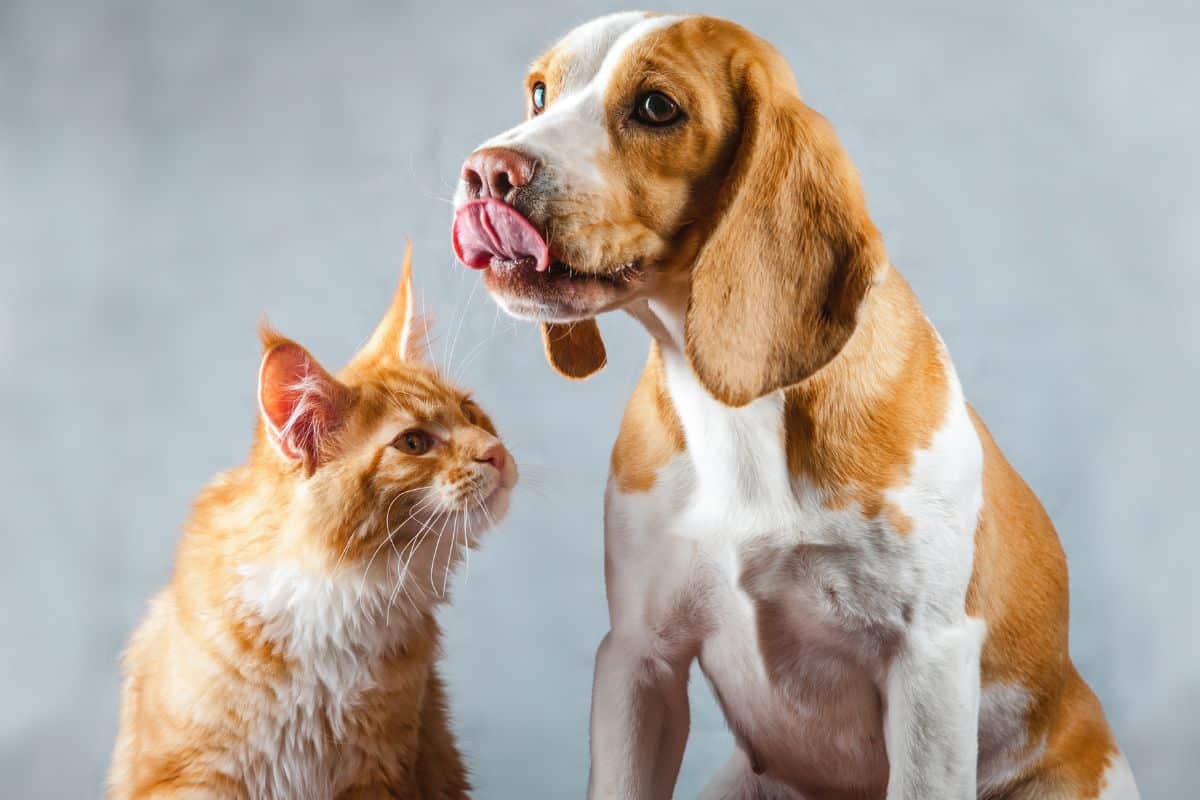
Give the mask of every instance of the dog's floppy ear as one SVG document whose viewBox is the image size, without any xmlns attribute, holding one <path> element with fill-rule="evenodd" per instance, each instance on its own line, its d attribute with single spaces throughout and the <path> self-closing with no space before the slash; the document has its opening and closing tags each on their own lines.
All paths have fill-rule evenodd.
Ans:
<svg viewBox="0 0 1200 800">
<path fill-rule="evenodd" d="M 590 319 L 569 323 L 543 323 L 541 327 L 546 357 L 551 366 L 562 376 L 575 380 L 586 379 L 603 368 L 607 359 L 605 347 L 595 320 Z"/>
<path fill-rule="evenodd" d="M 696 375 L 713 396 L 727 405 L 742 406 L 767 393 L 799 382 L 817 371 L 837 354 L 853 332 L 860 304 L 887 264 L 880 235 L 869 218 L 857 174 L 827 121 L 801 101 L 781 56 L 745 48 L 731 67 L 741 118 L 741 135 L 719 202 L 718 217 L 695 262 L 685 329 L 686 349 Z"/>
</svg>

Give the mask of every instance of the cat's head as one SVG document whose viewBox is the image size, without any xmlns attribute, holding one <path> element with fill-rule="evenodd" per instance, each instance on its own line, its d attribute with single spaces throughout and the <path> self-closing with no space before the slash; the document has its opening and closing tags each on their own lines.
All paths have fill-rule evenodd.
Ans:
<svg viewBox="0 0 1200 800">
<path fill-rule="evenodd" d="M 261 336 L 264 349 L 259 374 L 260 427 L 252 465 L 267 473 L 295 506 L 294 527 L 304 529 L 305 548 L 315 546 L 315 555 L 334 568 L 344 564 L 365 574 L 376 561 L 381 569 L 409 568 L 425 564 L 443 574 L 452 568 L 463 547 L 475 545 L 477 536 L 504 516 L 517 475 L 516 465 L 487 415 L 468 394 L 446 382 L 426 359 L 423 322 L 414 315 L 409 251 L 392 304 L 369 340 L 341 372 L 333 376 L 302 346 L 264 325 Z"/>
</svg>

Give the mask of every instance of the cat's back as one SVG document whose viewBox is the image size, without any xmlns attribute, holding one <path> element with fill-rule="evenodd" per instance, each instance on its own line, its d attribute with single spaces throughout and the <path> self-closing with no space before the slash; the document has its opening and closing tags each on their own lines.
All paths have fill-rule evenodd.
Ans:
<svg viewBox="0 0 1200 800">
<path fill-rule="evenodd" d="M 202 754 L 212 750 L 211 731 L 204 723 L 211 710 L 227 704 L 226 684 L 212 657 L 214 629 L 221 613 L 216 607 L 198 616 L 180 614 L 181 595 L 189 595 L 185 602 L 193 607 L 204 605 L 202 584 L 211 584 L 216 540 L 220 530 L 211 524 L 213 515 L 235 504 L 244 487 L 245 468 L 237 468 L 218 474 L 198 495 L 177 552 L 171 581 L 149 600 L 144 616 L 134 630 L 121 659 L 122 682 L 117 734 L 109 777 L 109 797 L 116 800 L 150 795 L 157 789 L 186 785 L 187 775 L 194 772 L 199 780 L 211 766 Z"/>
<path fill-rule="evenodd" d="M 249 762 L 244 753 L 255 729 L 271 726 L 280 686 L 288 681 L 288 671 L 276 645 L 262 640 L 257 622 L 233 611 L 232 593 L 239 581 L 237 560 L 230 560 L 231 552 L 255 553 L 259 546 L 255 538 L 238 531 L 232 524 L 251 502 L 256 486 L 244 466 L 218 474 L 197 496 L 177 551 L 171 581 L 149 601 L 144 617 L 133 632 L 122 658 L 122 681 L 118 727 L 109 779 L 109 799 L 153 797 L 160 792 L 193 792 L 201 790 L 241 797 L 249 795 L 243 777 Z"/>
<path fill-rule="evenodd" d="M 118 728 L 109 780 L 109 797 L 116 800 L 150 795 L 159 787 L 177 786 L 190 770 L 200 770 L 203 764 L 184 758 L 174 758 L 169 754 L 191 751 L 198 754 L 202 748 L 193 748 L 186 743 L 190 725 L 176 710 L 196 700 L 192 697 L 183 697 L 180 689 L 185 683 L 171 680 L 173 662 L 190 660 L 178 657 L 186 648 L 179 635 L 174 587 L 168 586 L 150 600 L 145 617 L 135 630 L 122 657 L 123 677 Z"/>
</svg>

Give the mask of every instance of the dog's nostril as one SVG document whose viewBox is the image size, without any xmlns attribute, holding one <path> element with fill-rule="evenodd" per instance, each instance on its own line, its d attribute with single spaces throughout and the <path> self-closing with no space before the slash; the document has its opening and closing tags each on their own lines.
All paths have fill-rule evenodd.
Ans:
<svg viewBox="0 0 1200 800">
<path fill-rule="evenodd" d="M 498 171 L 493 177 L 491 184 L 495 196 L 502 198 L 506 198 L 510 191 L 514 188 L 508 171 Z"/>
<path fill-rule="evenodd" d="M 466 184 L 468 196 L 473 199 L 477 199 L 481 196 L 483 187 L 483 181 L 479 173 L 470 167 L 464 166 L 462 173 L 462 177 Z"/>
<path fill-rule="evenodd" d="M 469 156 L 463 164 L 462 175 L 472 199 L 491 197 L 511 202 L 516 191 L 529 184 L 532 179 L 536 164 L 531 157 L 510 149 L 498 147 L 480 149 Z"/>
</svg>

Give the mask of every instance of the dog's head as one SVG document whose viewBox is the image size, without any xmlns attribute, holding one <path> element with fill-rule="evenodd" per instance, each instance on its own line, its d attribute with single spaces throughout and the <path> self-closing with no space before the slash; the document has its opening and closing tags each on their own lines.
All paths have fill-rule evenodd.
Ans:
<svg viewBox="0 0 1200 800">
<path fill-rule="evenodd" d="M 688 298 L 684 338 L 689 359 L 699 379 L 719 400 L 735 406 L 804 379 L 829 361 L 848 340 L 865 294 L 887 266 L 882 242 L 867 213 L 857 175 L 828 123 L 802 102 L 787 63 L 770 45 L 737 25 L 719 19 L 627 13 L 600 18 L 575 29 L 533 64 L 526 81 L 526 121 L 484 143 L 465 160 L 457 193 L 453 237 L 456 253 L 466 265 L 486 270 L 485 281 L 494 298 L 513 315 L 542 322 L 549 362 L 568 377 L 585 377 L 604 365 L 604 350 L 593 317 L 658 293 L 679 292 Z"/>
</svg>

